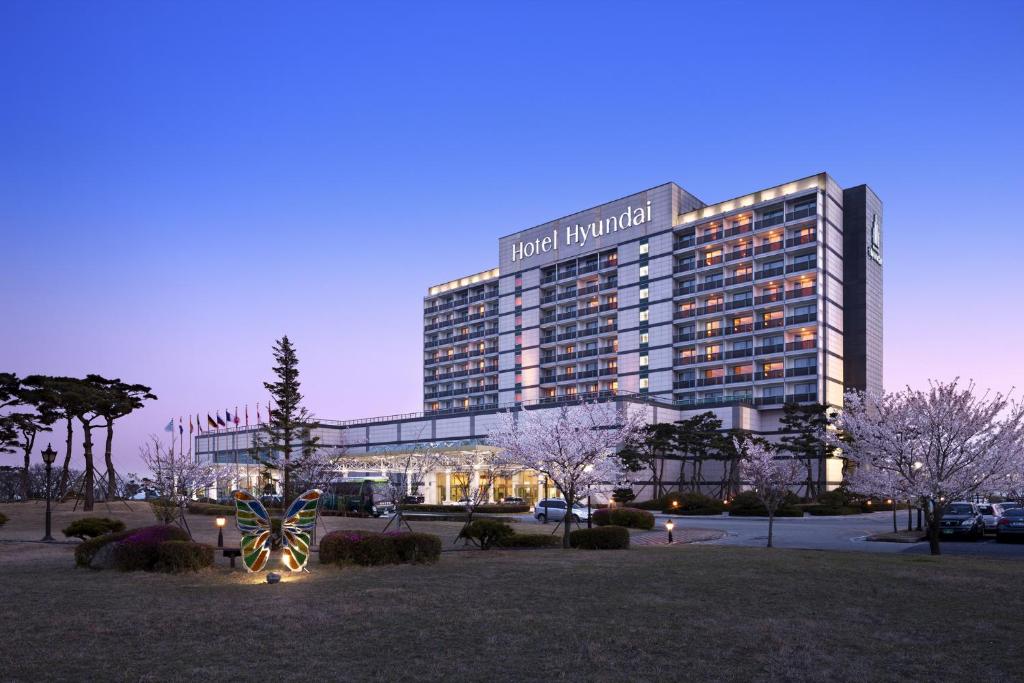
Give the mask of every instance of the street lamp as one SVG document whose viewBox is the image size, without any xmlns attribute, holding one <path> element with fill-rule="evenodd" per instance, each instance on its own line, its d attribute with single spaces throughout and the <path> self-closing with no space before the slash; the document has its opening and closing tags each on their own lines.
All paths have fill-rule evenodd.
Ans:
<svg viewBox="0 0 1024 683">
<path fill-rule="evenodd" d="M 668 520 L 665 524 L 668 534 L 668 542 L 669 544 L 673 543 L 673 533 L 674 523 L 672 520 Z"/>
<path fill-rule="evenodd" d="M 56 457 L 56 452 L 52 449 L 52 445 L 48 443 L 47 447 L 41 454 L 45 464 L 46 474 L 46 500 L 45 523 L 45 535 L 41 541 L 54 541 L 51 532 L 51 479 L 52 465 Z"/>
<path fill-rule="evenodd" d="M 223 548 L 223 529 L 226 524 L 226 518 L 222 516 L 218 516 L 215 521 L 216 525 L 218 529 L 218 539 L 217 548 Z"/>
</svg>

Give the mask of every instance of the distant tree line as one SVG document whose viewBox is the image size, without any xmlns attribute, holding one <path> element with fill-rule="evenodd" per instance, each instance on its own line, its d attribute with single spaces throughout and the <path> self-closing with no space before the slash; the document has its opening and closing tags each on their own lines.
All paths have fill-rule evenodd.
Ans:
<svg viewBox="0 0 1024 683">
<path fill-rule="evenodd" d="M 113 439 L 115 422 L 143 406 L 146 401 L 157 400 L 150 387 L 92 374 L 82 378 L 40 375 L 18 376 L 14 373 L 0 373 L 0 454 L 21 454 L 20 497 L 26 501 L 33 494 L 31 454 L 36 450 L 38 437 L 60 425 L 64 428 L 64 456 L 53 494 L 61 498 L 67 493 L 71 479 L 70 464 L 73 450 L 76 425 L 82 436 L 82 453 L 84 460 L 81 488 L 86 511 L 94 507 L 97 469 L 95 462 L 93 430 L 102 430 L 104 439 L 103 455 L 106 481 L 101 482 L 108 498 L 113 497 L 118 489 L 118 480 L 113 461 Z"/>
</svg>

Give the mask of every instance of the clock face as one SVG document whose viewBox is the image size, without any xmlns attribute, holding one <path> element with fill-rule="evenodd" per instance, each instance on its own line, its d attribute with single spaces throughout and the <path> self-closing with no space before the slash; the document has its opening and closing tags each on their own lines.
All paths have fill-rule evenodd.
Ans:
<svg viewBox="0 0 1024 683">
<path fill-rule="evenodd" d="M 877 214 L 872 214 L 872 219 L 870 233 L 870 239 L 868 253 L 872 259 L 881 264 L 881 227 Z"/>
</svg>

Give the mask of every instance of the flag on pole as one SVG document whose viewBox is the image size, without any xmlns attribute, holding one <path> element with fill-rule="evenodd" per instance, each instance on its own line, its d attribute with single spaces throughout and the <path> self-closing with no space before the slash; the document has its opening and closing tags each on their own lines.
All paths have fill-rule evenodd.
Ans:
<svg viewBox="0 0 1024 683">
<path fill-rule="evenodd" d="M 262 421 L 260 413 L 259 403 L 257 401 L 256 408 L 256 416 L 257 424 L 263 423 L 262 422 Z"/>
<path fill-rule="evenodd" d="M 245 426 L 248 427 L 249 425 L 248 407 L 246 403 L 245 405 Z"/>
<path fill-rule="evenodd" d="M 238 413 L 237 406 L 236 407 L 236 408 L 233 419 L 234 424 L 237 426 L 239 425 L 241 421 Z"/>
<path fill-rule="evenodd" d="M 190 436 L 192 435 L 194 430 L 193 427 L 193 423 L 191 414 L 190 413 L 189 430 Z"/>
<path fill-rule="evenodd" d="M 196 428 L 199 434 L 203 434 L 202 421 L 199 414 L 196 414 Z"/>
<path fill-rule="evenodd" d="M 179 416 L 179 423 L 178 427 L 179 431 L 179 436 L 182 437 L 183 435 L 183 421 L 181 416 Z"/>
<path fill-rule="evenodd" d="M 221 417 L 218 410 L 216 414 L 216 426 L 222 427 L 226 427 L 226 423 L 225 422 Z"/>
<path fill-rule="evenodd" d="M 216 421 L 208 414 L 207 416 L 207 420 L 208 428 L 214 428 L 214 429 L 218 426 Z"/>
<path fill-rule="evenodd" d="M 173 433 L 173 429 L 174 427 L 173 422 L 173 418 L 171 418 L 163 430 L 169 433 Z"/>
</svg>

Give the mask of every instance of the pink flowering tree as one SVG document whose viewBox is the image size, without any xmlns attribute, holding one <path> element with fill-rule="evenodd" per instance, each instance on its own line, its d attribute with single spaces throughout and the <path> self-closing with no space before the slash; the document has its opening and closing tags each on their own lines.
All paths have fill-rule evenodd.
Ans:
<svg viewBox="0 0 1024 683">
<path fill-rule="evenodd" d="M 151 435 L 149 443 L 144 444 L 140 449 L 140 458 L 153 475 L 151 479 L 152 487 L 160 498 L 152 505 L 154 513 L 161 522 L 168 523 L 177 522 L 187 529 L 184 519 L 184 512 L 189 500 L 205 495 L 209 489 L 217 480 L 217 467 L 210 462 L 200 462 L 189 453 L 183 453 L 176 446 L 176 442 L 173 432 L 169 446 L 165 445 L 157 435 Z"/>
<path fill-rule="evenodd" d="M 735 443 L 736 450 L 741 454 L 740 467 L 741 480 L 750 486 L 767 510 L 769 521 L 767 547 L 773 547 L 773 529 L 775 513 L 793 486 L 802 482 L 804 474 L 799 460 L 791 457 L 781 457 L 770 445 L 753 440 L 741 441 L 737 439 Z"/>
<path fill-rule="evenodd" d="M 503 412 L 496 427 L 489 435 L 489 443 L 501 450 L 495 455 L 495 463 L 505 467 L 518 467 L 532 470 L 548 477 L 561 493 L 569 510 L 593 488 L 623 480 L 623 467 L 616 455 L 626 442 L 632 440 L 645 423 L 640 412 L 617 408 L 614 403 L 583 403 L 576 405 Z M 570 524 L 566 523 L 563 530 L 563 548 L 569 548 Z"/>
<path fill-rule="evenodd" d="M 998 392 L 976 396 L 973 382 L 963 386 L 956 380 L 950 382 L 930 382 L 928 391 L 907 389 L 897 392 L 880 394 L 847 392 L 842 410 L 835 419 L 836 434 L 830 438 L 857 470 L 863 470 L 866 474 L 853 476 L 852 481 L 890 481 L 900 492 L 923 501 L 931 554 L 940 555 L 939 536 L 943 513 L 950 503 L 989 492 L 1005 492 L 1008 479 L 1021 468 L 1021 452 L 1024 447 L 1024 408 Z"/>
</svg>

